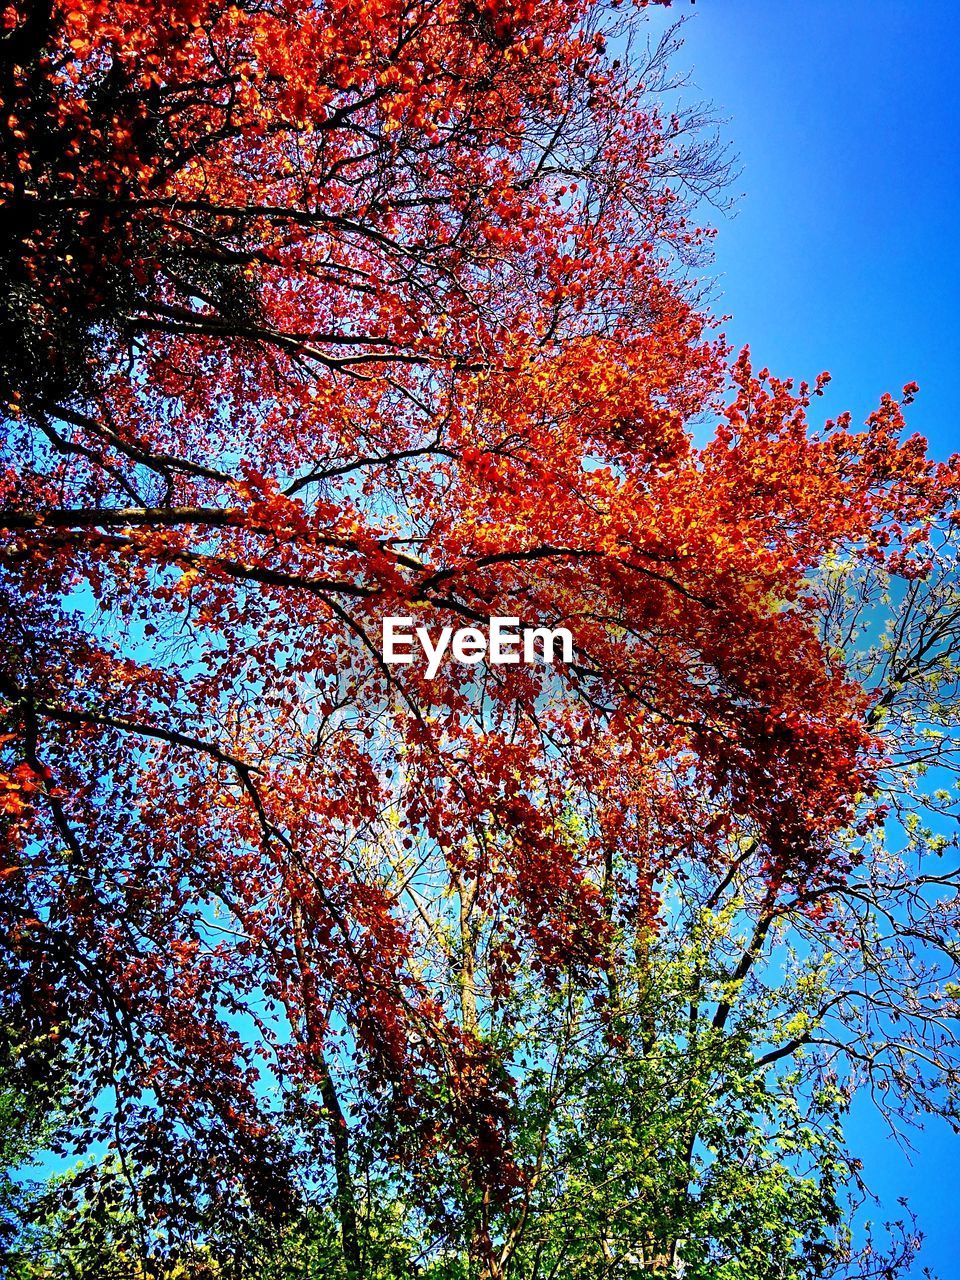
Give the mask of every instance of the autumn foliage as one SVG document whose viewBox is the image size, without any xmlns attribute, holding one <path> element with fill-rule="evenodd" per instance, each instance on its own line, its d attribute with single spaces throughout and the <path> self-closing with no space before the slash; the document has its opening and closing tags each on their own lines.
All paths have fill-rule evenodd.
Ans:
<svg viewBox="0 0 960 1280">
<path fill-rule="evenodd" d="M 617 8 L 571 0 L 318 0 L 315 4 L 79 1 L 76 7 L 20 3 L 3 9 L 3 395 L 5 410 L 0 519 L 4 993 L 10 1013 L 37 1032 L 84 1042 L 90 1134 L 121 1139 L 145 1171 L 145 1213 L 238 1185 L 258 1207 L 283 1207 L 298 1153 L 289 1125 L 324 1120 L 345 1242 L 351 1233 L 349 1132 L 358 1115 L 416 1165 L 460 1151 L 483 1194 L 506 1194 L 525 1171 L 510 1149 L 510 1084 L 483 1031 L 521 971 L 600 984 L 615 958 L 617 913 L 657 920 L 657 875 L 690 859 L 724 869 L 737 838 L 755 841 L 772 884 L 847 873 L 838 831 L 880 819 L 870 797 L 881 749 L 868 717 L 872 700 L 817 638 L 815 568 L 831 556 L 875 559 L 906 575 L 923 572 L 923 531 L 952 501 L 956 476 L 905 434 L 901 402 L 886 398 L 866 425 L 808 423 L 811 392 L 734 361 L 686 281 L 704 237 L 684 215 L 682 121 L 665 116 L 623 44 Z M 381 618 L 414 613 L 439 626 L 503 615 L 572 629 L 577 656 L 567 667 L 446 668 L 437 679 L 380 662 Z M 94 1100 L 109 1085 L 118 1101 L 107 1115 Z M 343 1094 L 360 1089 L 352 1120 Z"/>
</svg>

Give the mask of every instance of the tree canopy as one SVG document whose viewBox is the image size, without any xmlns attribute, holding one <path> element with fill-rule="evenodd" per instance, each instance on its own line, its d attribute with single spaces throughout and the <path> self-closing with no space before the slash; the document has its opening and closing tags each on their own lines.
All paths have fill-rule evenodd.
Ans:
<svg viewBox="0 0 960 1280">
<path fill-rule="evenodd" d="M 912 388 L 884 399 L 866 423 L 808 421 L 823 380 L 795 386 L 729 351 L 701 296 L 695 200 L 722 182 L 726 161 L 698 118 L 664 111 L 672 38 L 646 46 L 617 5 L 568 0 L 318 0 L 311 2 L 10 3 L 3 18 L 3 443 L 0 483 L 0 638 L 3 1003 L 22 1042 L 53 1044 L 69 1056 L 75 1083 L 59 1142 L 111 1151 L 110 1177 L 130 1203 L 144 1257 L 163 1240 L 199 1240 L 212 1217 L 239 1239 L 250 1216 L 275 1224 L 322 1187 L 345 1275 L 366 1273 L 363 1168 L 393 1169 L 430 1223 L 436 1262 L 446 1220 L 481 1276 L 521 1263 L 545 1154 L 573 1151 L 554 1098 L 539 1155 L 530 1135 L 537 1091 L 515 1050 L 531 1010 L 583 1007 L 596 1052 L 634 1047 L 581 1103 L 603 1129 L 606 1099 L 664 1088 L 648 1054 L 676 1038 L 674 1005 L 646 1050 L 629 1010 L 652 999 L 653 960 L 691 884 L 706 914 L 747 912 L 752 931 L 713 998 L 707 1049 L 742 1068 L 753 1042 L 725 1041 L 737 993 L 784 919 L 830 932 L 865 963 L 872 944 L 846 920 L 902 794 L 889 782 L 929 725 L 933 682 L 952 670 L 954 603 L 947 564 L 958 474 L 904 428 Z M 560 666 L 387 667 L 380 652 L 380 621 L 391 614 L 458 626 L 500 616 L 571 630 L 575 660 Z M 882 679 L 848 629 L 851 585 L 916 606 Z M 678 1174 L 644 1169 L 662 1215 L 687 1186 L 710 1126 L 685 1128 Z M 654 1270 L 682 1241 L 649 1219 L 649 1195 L 625 1257 Z M 838 996 L 822 974 L 823 1011 L 784 1025 L 779 1045 L 826 1041 Z M 748 1084 L 737 1160 L 755 1152 L 764 1085 Z M 830 1126 L 806 1142 L 823 1177 L 808 1195 L 832 1196 Z M 589 1215 L 601 1173 L 591 1166 L 557 1193 Z M 675 955 L 689 1007 L 701 1008 L 689 956 Z"/>
</svg>

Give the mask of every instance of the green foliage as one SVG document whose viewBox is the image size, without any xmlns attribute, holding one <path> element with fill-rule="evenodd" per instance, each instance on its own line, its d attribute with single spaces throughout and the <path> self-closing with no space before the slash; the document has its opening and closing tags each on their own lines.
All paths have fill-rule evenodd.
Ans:
<svg viewBox="0 0 960 1280">
<path fill-rule="evenodd" d="M 524 1240 L 509 1274 L 526 1277 L 561 1274 L 582 1280 L 680 1273 L 688 1280 L 796 1280 L 829 1274 L 849 1254 L 850 1236 L 844 1222 L 850 1169 L 839 1124 L 846 1100 L 838 1090 L 823 1089 L 810 1099 L 799 1075 L 758 1069 L 750 1038 L 741 1027 L 730 1035 L 692 1017 L 691 995 L 704 976 L 694 953 L 681 954 L 649 981 L 649 960 L 620 972 L 616 1004 L 608 1003 L 596 1015 L 570 1001 L 554 1009 L 544 1028 L 543 1051 L 554 1036 L 566 1046 L 563 1057 L 530 1074 L 536 1082 L 526 1098 L 527 1143 L 542 1171 Z"/>
<path fill-rule="evenodd" d="M 850 1234 L 860 1187 L 841 1129 L 849 1095 L 826 1075 L 815 1084 L 790 1056 L 764 1063 L 757 1050 L 770 1033 L 796 1035 L 810 1025 L 811 1010 L 826 991 L 822 967 L 799 965 L 785 984 L 766 995 L 741 989 L 738 1017 L 725 1021 L 705 1014 L 733 995 L 722 953 L 736 938 L 736 911 L 699 919 L 686 933 L 639 936 L 631 940 L 604 996 L 588 995 L 572 980 L 559 990 L 545 989 L 533 977 L 490 1040 L 514 1081 L 512 1128 L 521 1180 L 496 1205 L 482 1204 L 464 1166 L 449 1160 L 406 1171 L 379 1158 L 374 1131 L 356 1149 L 356 1178 L 364 1280 L 483 1280 L 474 1242 L 484 1231 L 505 1280 L 624 1280 L 657 1274 L 691 1280 L 802 1280 L 856 1273 Z M 7 1257 L 13 1280 L 349 1280 L 331 1197 L 305 1188 L 302 1206 L 277 1227 L 241 1210 L 228 1223 L 213 1216 L 192 1242 L 146 1233 L 137 1213 L 136 1188 L 116 1157 L 80 1165 L 40 1189 L 5 1192 L 24 1222 Z M 44 1132 L 37 1113 L 9 1086 L 0 1096 L 9 1125 L 4 1155 L 14 1165 L 27 1158 Z M 806 1014 L 784 1019 L 792 996 Z M 911 1255 L 909 1240 L 900 1250 L 901 1262 Z M 895 1276 L 896 1258 L 884 1262 Z"/>
<path fill-rule="evenodd" d="M 8 1015 L 7 1025 L 0 1025 L 0 1261 L 12 1278 L 29 1274 L 18 1270 L 21 1251 L 31 1243 L 32 1235 L 27 1226 L 39 1191 L 29 1176 L 31 1159 L 55 1136 L 67 1069 L 61 1054 L 56 1030 L 41 1034 L 22 1025 L 17 1017 Z"/>
</svg>

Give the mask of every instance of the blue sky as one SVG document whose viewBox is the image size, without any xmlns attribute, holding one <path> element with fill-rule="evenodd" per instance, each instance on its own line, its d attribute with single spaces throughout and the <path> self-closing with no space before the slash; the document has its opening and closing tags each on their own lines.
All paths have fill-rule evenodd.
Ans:
<svg viewBox="0 0 960 1280">
<path fill-rule="evenodd" d="M 946 457 L 960 448 L 954 389 L 960 369 L 960 49 L 955 8 L 942 0 L 847 0 L 842 4 L 820 0 L 700 0 L 697 4 L 674 3 L 670 16 L 689 16 L 680 63 L 690 67 L 697 90 L 713 103 L 741 164 L 734 215 L 720 220 L 716 249 L 720 311 L 733 313 L 727 332 L 736 345 L 749 341 L 758 360 L 776 372 L 810 378 L 824 368 L 835 376 L 828 411 L 844 407 L 864 416 L 886 389 L 895 392 L 915 378 L 922 391 L 909 420 L 929 438 L 935 455 Z"/>
<path fill-rule="evenodd" d="M 886 389 L 895 393 L 911 379 L 922 387 L 908 422 L 927 437 L 934 456 L 945 458 L 960 449 L 957 397 L 960 359 L 960 52 L 956 7 L 941 0 L 789 0 L 701 0 L 674 4 L 669 16 L 689 15 L 680 65 L 689 67 L 696 92 L 713 103 L 740 161 L 733 215 L 720 220 L 716 252 L 719 311 L 733 315 L 726 332 L 737 346 L 749 341 L 757 361 L 779 374 L 811 379 L 822 369 L 833 374 L 826 414 L 846 408 L 862 419 Z M 960 1277 L 960 1217 L 955 1210 L 955 1185 L 960 1177 L 960 1140 L 943 1123 L 931 1123 L 913 1139 L 916 1149 L 910 1160 L 896 1147 L 867 1105 L 856 1107 L 849 1132 L 888 1213 L 897 1214 L 897 1197 L 907 1195 L 927 1236 L 921 1261 L 946 1280 Z"/>
</svg>

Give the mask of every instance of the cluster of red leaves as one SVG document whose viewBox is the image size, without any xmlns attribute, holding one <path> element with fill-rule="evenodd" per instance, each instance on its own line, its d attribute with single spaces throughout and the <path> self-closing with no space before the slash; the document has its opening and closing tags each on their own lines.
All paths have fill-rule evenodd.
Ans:
<svg viewBox="0 0 960 1280">
<path fill-rule="evenodd" d="M 585 0 L 327 0 L 321 4 L 84 0 L 74 8 L 18 3 L 4 9 L 4 202 L 14 286 L 3 306 L 6 469 L 0 482 L 0 687 L 9 727 L 4 739 L 4 942 L 9 990 L 44 1026 L 72 1021 L 94 1047 L 93 1085 L 124 1080 L 124 1123 L 158 1167 L 272 1201 L 286 1156 L 260 1083 L 265 1072 L 317 1091 L 335 1136 L 341 1121 L 330 1061 L 353 1062 L 375 1100 L 416 1130 L 420 1150 L 461 1142 L 485 1184 L 506 1183 L 507 1088 L 481 1039 L 486 1013 L 508 998 L 517 971 L 602 973 L 615 936 L 609 889 L 643 918 L 656 916 L 658 875 L 690 858 L 725 864 L 744 837 L 757 841 L 775 882 L 844 874 L 836 833 L 862 820 L 880 753 L 865 721 L 869 698 L 818 640 L 812 571 L 830 554 L 880 558 L 909 573 L 924 526 L 953 500 L 955 472 L 930 463 L 889 398 L 860 432 L 843 422 L 810 432 L 807 394 L 728 358 L 669 270 L 697 239 L 665 179 L 678 141 L 629 72 L 605 55 L 603 12 Z M 381 618 L 414 612 L 435 628 L 499 615 L 572 629 L 577 659 L 562 669 L 385 670 L 378 658 Z M 184 1132 L 203 1136 L 204 1168 L 158 1149 Z M 690 424 L 707 411 L 721 424 L 707 447 L 695 448 Z"/>
</svg>

